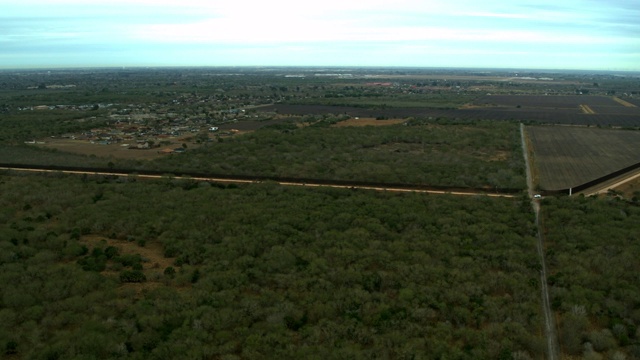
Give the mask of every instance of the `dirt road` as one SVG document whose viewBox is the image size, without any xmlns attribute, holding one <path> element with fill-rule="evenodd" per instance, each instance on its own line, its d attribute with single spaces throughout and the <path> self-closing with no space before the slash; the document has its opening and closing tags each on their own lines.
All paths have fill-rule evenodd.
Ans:
<svg viewBox="0 0 640 360">
<path fill-rule="evenodd" d="M 379 191 L 427 193 L 432 194 L 448 194 L 462 196 L 479 196 L 502 197 L 513 198 L 517 196 L 512 194 L 489 193 L 474 191 L 465 192 L 461 191 L 434 190 L 390 187 L 347 185 L 339 184 L 304 182 L 276 181 L 275 182 L 284 186 L 325 187 L 372 190 Z M 60 170 L 53 170 L 33 168 L 22 168 L 0 167 L 0 170 L 4 170 L 47 173 L 45 172 L 84 175 L 95 175 L 127 177 L 131 174 L 105 171 L 104 172 L 88 171 Z M 262 181 L 254 180 L 206 177 L 189 177 L 173 176 L 172 178 L 178 180 L 185 180 L 202 181 L 224 183 L 234 183 L 238 184 L 245 183 L 259 183 Z M 135 174 L 136 179 L 160 179 L 166 177 L 166 175 L 151 175 Z"/>
<path fill-rule="evenodd" d="M 547 359 L 552 360 L 558 359 L 559 348 L 554 315 L 550 306 L 550 300 L 548 288 L 546 264 L 544 254 L 544 242 L 541 222 L 540 219 L 540 203 L 538 199 L 534 198 L 535 192 L 527 149 L 524 128 L 522 123 L 520 126 L 522 146 L 523 150 L 528 188 L 528 192 L 531 199 L 532 207 L 535 213 L 536 218 L 537 236 L 537 240 L 536 245 L 541 265 L 540 276 L 542 304 L 545 323 L 545 334 L 547 345 Z"/>
<path fill-rule="evenodd" d="M 587 196 L 596 195 L 606 193 L 611 189 L 614 189 L 630 181 L 640 178 L 640 168 L 630 172 L 599 184 L 593 187 L 586 189 L 579 193 Z"/>
</svg>

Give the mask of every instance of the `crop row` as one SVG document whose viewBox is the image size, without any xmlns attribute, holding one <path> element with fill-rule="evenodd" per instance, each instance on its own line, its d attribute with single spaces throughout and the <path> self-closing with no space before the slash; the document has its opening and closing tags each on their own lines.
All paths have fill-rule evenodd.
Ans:
<svg viewBox="0 0 640 360">
<path fill-rule="evenodd" d="M 637 155 L 640 150 L 640 133 L 633 131 L 596 129 L 568 127 L 527 127 L 527 133 L 532 142 L 535 155 L 535 164 L 538 171 L 539 185 L 546 190 L 560 190 L 578 186 L 633 165 L 639 161 Z"/>
<path fill-rule="evenodd" d="M 619 113 L 600 114 L 597 110 L 595 114 L 582 114 L 579 109 L 528 109 L 520 108 L 454 109 L 399 108 L 392 108 L 370 109 L 353 107 L 306 105 L 292 105 L 278 104 L 272 106 L 261 108 L 260 111 L 276 111 L 281 114 L 301 115 L 314 114 L 346 114 L 354 117 L 399 118 L 415 117 L 420 118 L 446 118 L 472 121 L 484 119 L 506 121 L 515 121 L 546 124 L 634 127 L 640 126 L 640 108 L 627 108 L 620 106 L 616 109 Z"/>
<path fill-rule="evenodd" d="M 478 105 L 485 105 L 489 104 L 499 106 L 517 106 L 543 108 L 576 108 L 582 104 L 590 106 L 612 106 L 623 107 L 611 98 L 603 96 L 582 96 L 578 95 L 572 96 L 555 96 L 551 95 L 547 96 L 535 95 L 487 95 L 473 102 Z"/>
</svg>

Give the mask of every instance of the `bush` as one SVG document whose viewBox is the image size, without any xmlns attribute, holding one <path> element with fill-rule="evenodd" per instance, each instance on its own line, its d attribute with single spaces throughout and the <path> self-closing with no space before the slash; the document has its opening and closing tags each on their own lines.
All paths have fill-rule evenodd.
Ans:
<svg viewBox="0 0 640 360">
<path fill-rule="evenodd" d="M 17 342 L 13 341 L 8 341 L 5 346 L 5 354 L 8 355 L 13 355 L 17 354 L 17 349 L 18 345 Z"/>
<path fill-rule="evenodd" d="M 100 272 L 105 270 L 106 266 L 106 257 L 102 256 L 96 257 L 91 256 L 87 256 L 77 261 L 77 263 L 81 266 L 83 270 L 87 271 L 91 271 Z"/>
<path fill-rule="evenodd" d="M 141 256 L 138 254 L 125 254 L 116 258 L 115 261 L 119 262 L 124 266 L 133 266 L 141 263 Z"/>
<path fill-rule="evenodd" d="M 168 266 L 170 267 L 165 268 L 164 273 L 164 275 L 171 277 L 173 277 L 175 275 L 176 271 L 172 266 Z"/>
<path fill-rule="evenodd" d="M 136 270 L 126 270 L 120 273 L 120 281 L 124 283 L 139 283 L 147 281 L 146 277 L 142 271 Z"/>
</svg>

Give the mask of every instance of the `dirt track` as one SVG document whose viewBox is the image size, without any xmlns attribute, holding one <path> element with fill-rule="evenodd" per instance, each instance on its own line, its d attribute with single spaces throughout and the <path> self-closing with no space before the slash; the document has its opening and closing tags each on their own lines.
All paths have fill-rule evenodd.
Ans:
<svg viewBox="0 0 640 360">
<path fill-rule="evenodd" d="M 288 186 L 323 187 L 327 187 L 353 189 L 360 189 L 380 191 L 425 193 L 434 194 L 447 194 L 463 196 L 479 196 L 502 197 L 513 198 L 519 195 L 508 194 L 490 193 L 474 191 L 465 192 L 463 191 L 455 191 L 424 189 L 398 188 L 396 187 L 357 186 L 339 184 L 303 182 L 279 181 L 275 182 L 281 185 Z M 77 171 L 67 170 L 52 170 L 33 168 L 22 168 L 0 167 L 1 170 L 24 171 L 29 172 L 52 173 L 58 173 L 84 175 L 95 175 L 110 176 L 127 177 L 131 174 L 114 172 Z M 202 181 L 224 183 L 260 183 L 261 181 L 253 180 L 207 177 L 184 177 L 176 176 L 172 178 L 178 180 L 182 179 L 185 180 Z M 149 175 L 135 174 L 136 179 L 158 179 L 165 178 L 167 175 Z"/>
<path fill-rule="evenodd" d="M 529 194 L 536 219 L 537 235 L 536 247 L 541 265 L 540 276 L 542 304 L 545 323 L 545 335 L 547 342 L 547 358 L 551 360 L 557 359 L 559 351 L 555 320 L 550 304 L 550 300 L 547 279 L 546 263 L 544 253 L 544 244 L 543 231 L 540 216 L 540 202 L 534 197 L 535 193 L 531 169 L 531 165 L 526 144 L 524 125 L 520 124 L 521 139 L 526 169 L 526 174 Z"/>
<path fill-rule="evenodd" d="M 607 181 L 585 190 L 579 193 L 587 196 L 596 195 L 606 193 L 611 189 L 614 189 L 618 187 L 635 179 L 640 178 L 640 168 L 611 180 Z"/>
</svg>

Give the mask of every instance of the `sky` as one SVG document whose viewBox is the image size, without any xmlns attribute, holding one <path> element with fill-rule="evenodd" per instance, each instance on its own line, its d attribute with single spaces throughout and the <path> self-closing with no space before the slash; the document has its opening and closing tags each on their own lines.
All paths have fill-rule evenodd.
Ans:
<svg viewBox="0 0 640 360">
<path fill-rule="evenodd" d="M 0 68 L 48 68 L 134 66 L 358 66 L 441 67 L 640 71 L 640 0 L 451 0 L 443 1 L 421 0 L 329 0 L 315 1 L 293 0 L 179 0 L 0 0 Z"/>
</svg>

